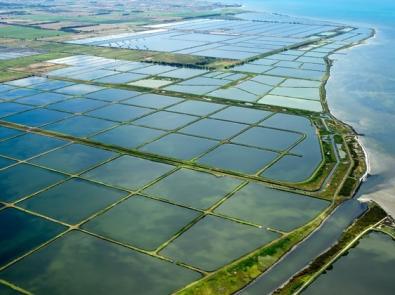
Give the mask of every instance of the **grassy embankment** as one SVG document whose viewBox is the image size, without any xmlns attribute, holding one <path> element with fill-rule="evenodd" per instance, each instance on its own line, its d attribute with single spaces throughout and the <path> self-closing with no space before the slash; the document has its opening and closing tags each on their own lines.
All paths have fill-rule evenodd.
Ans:
<svg viewBox="0 0 395 295">
<path fill-rule="evenodd" d="M 395 240 L 395 225 L 391 219 L 388 223 L 389 224 L 381 224 L 375 228 L 374 229 L 375 231 L 379 231 L 384 233 L 390 236 Z"/>
<path fill-rule="evenodd" d="M 354 222 L 342 235 L 337 244 L 315 259 L 308 267 L 292 278 L 290 282 L 276 292 L 278 294 L 294 294 L 299 292 L 309 284 L 332 264 L 361 238 L 365 234 L 372 229 L 379 222 L 383 220 L 388 215 L 379 206 L 374 203 L 370 203 L 368 211 Z"/>
</svg>

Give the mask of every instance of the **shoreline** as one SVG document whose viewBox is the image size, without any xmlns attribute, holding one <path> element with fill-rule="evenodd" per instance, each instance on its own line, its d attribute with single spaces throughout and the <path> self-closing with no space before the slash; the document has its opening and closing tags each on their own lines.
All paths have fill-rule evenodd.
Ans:
<svg viewBox="0 0 395 295">
<path fill-rule="evenodd" d="M 363 142 L 362 137 L 366 136 L 357 132 L 352 124 L 341 120 L 331 113 L 330 115 L 349 127 L 355 134 L 355 138 L 364 153 L 364 157 L 366 166 L 366 173 L 361 177 L 360 181 L 362 185 L 367 182 L 372 175 L 372 166 L 368 150 Z M 394 208 L 391 208 L 391 203 L 387 204 L 385 200 L 375 198 L 370 194 L 365 196 L 363 195 L 358 196 L 358 201 L 363 203 L 374 202 L 389 215 L 392 219 L 395 218 L 395 212 Z M 356 48 L 366 45 L 371 45 L 372 42 L 377 42 L 378 38 L 377 36 L 379 31 L 378 27 L 374 27 L 372 36 L 364 40 L 359 43 L 353 45 L 339 50 L 339 51 L 343 50 L 347 50 L 351 51 Z M 330 112 L 329 104 L 328 109 Z"/>
<path fill-rule="evenodd" d="M 364 42 L 376 36 L 376 31 L 374 28 L 372 36 L 346 48 L 342 48 L 337 50 L 331 54 L 326 57 L 330 62 L 327 64 L 328 70 L 328 79 L 322 82 L 322 86 L 325 92 L 322 103 L 323 102 L 328 111 L 329 116 L 347 126 L 351 129 L 354 134 L 353 136 L 363 152 L 364 156 L 364 161 L 366 166 L 365 173 L 359 178 L 359 182 L 356 189 L 352 194 L 351 199 L 354 199 L 361 185 L 368 179 L 371 168 L 369 159 L 367 151 L 359 137 L 358 132 L 354 129 L 352 125 L 346 123 L 334 116 L 330 111 L 329 105 L 327 103 L 327 95 L 326 86 L 329 79 L 334 60 L 330 58 L 330 56 L 337 53 L 342 50 L 349 48 L 350 50 L 358 46 L 362 46 Z M 318 227 L 314 229 L 311 233 L 298 243 L 295 245 L 287 252 L 275 263 L 259 276 L 252 281 L 248 284 L 238 291 L 233 294 L 240 295 L 249 287 L 254 284 L 263 276 L 277 265 L 286 259 L 288 256 L 310 238 L 324 226 L 327 221 L 331 218 L 344 202 L 344 201 L 336 206 L 330 213 L 321 223 Z M 276 290 L 281 289 L 287 285 L 292 279 L 305 269 L 309 267 L 307 264 L 303 269 L 301 269 L 293 274 L 288 280 L 284 282 L 271 293 L 271 294 L 276 292 Z M 317 257 L 322 255 L 336 245 L 338 241 L 336 241 L 321 252 Z M 369 200 L 366 201 L 368 204 Z M 364 212 L 362 215 L 366 213 Z"/>
<path fill-rule="evenodd" d="M 356 194 L 362 183 L 366 181 L 371 168 L 367 152 L 354 128 L 350 125 L 335 117 L 331 112 L 327 103 L 326 84 L 331 76 L 330 71 L 333 64 L 333 60 L 328 58 L 333 54 L 345 49 L 361 45 L 367 40 L 375 36 L 375 30 L 371 30 L 371 34 L 363 39 L 335 50 L 323 58 L 327 60 L 327 77 L 320 83 L 323 90 L 321 100 L 324 110 L 323 114 L 325 114 L 334 121 L 336 130 L 339 126 L 344 129 L 338 131 L 345 136 L 342 143 L 346 146 L 347 154 L 352 163 L 348 168 L 346 174 L 342 176 L 342 180 L 333 194 L 332 209 L 328 212 L 324 212 L 320 214 L 315 221 L 320 219 L 318 224 L 301 239 L 294 244 L 288 249 L 270 266 L 243 286 L 237 290 L 232 292 L 232 294 L 241 294 L 252 285 L 259 281 L 262 276 L 264 276 L 279 264 L 284 262 L 295 250 L 300 248 L 302 244 L 308 240 L 323 227 L 327 224 L 327 222 L 337 211 L 346 200 L 353 199 L 358 202 L 355 198 Z M 277 287 L 274 291 L 286 285 L 302 270 L 306 268 L 318 257 L 333 248 L 338 242 L 338 236 L 331 243 L 323 249 L 320 249 L 318 254 L 307 263 L 301 268 L 296 271 Z M 351 191 L 345 195 L 338 196 L 338 194 L 345 184 L 346 180 L 349 179 L 352 168 L 356 169 L 353 173 L 357 177 L 357 181 L 351 185 Z M 257 254 L 251 253 L 225 269 L 237 269 L 236 265 L 241 264 Z M 353 221 L 357 220 L 367 212 L 364 210 L 356 216 L 353 216 L 350 223 L 340 229 L 342 234 Z M 359 156 L 364 159 L 358 163 L 353 160 L 355 155 Z M 188 287 L 184 288 L 179 294 L 184 294 L 182 291 L 188 289 Z M 357 142 L 357 147 L 353 146 L 353 142 Z M 336 149 L 335 145 L 332 149 Z M 362 150 L 362 157 L 360 152 Z"/>
<path fill-rule="evenodd" d="M 351 124 L 345 122 L 338 118 L 330 111 L 330 107 L 327 103 L 326 88 L 326 84 L 331 76 L 330 75 L 324 84 L 325 92 L 325 101 L 328 112 L 328 114 L 336 120 L 349 127 L 354 134 L 353 136 L 364 154 L 364 160 L 366 167 L 365 172 L 359 179 L 359 183 L 357 188 L 352 195 L 352 199 L 356 199 L 360 203 L 372 204 L 384 212 L 385 216 L 374 224 L 362 230 L 352 241 L 348 243 L 317 271 L 312 273 L 310 278 L 300 287 L 295 290 L 293 290 L 294 294 L 299 294 L 304 290 L 312 283 L 337 260 L 352 247 L 363 237 L 370 232 L 375 230 L 378 226 L 382 225 L 385 220 L 393 220 L 391 213 L 387 211 L 385 207 L 373 198 L 369 198 L 357 197 L 357 193 L 361 186 L 366 182 L 371 175 L 371 166 L 369 154 L 361 138 L 363 135 L 358 133 Z M 283 294 L 283 289 L 294 282 L 293 281 L 299 277 L 304 275 L 305 270 L 308 270 L 313 263 L 323 257 L 328 253 L 334 250 L 341 241 L 341 239 L 349 234 L 349 232 L 354 224 L 359 222 L 368 212 L 364 212 L 362 215 L 354 220 L 353 224 L 346 228 L 343 232 L 342 237 L 329 247 L 313 260 L 307 266 L 296 273 L 270 294 L 276 293 Z M 330 56 L 337 53 L 342 50 L 350 50 L 367 44 L 364 42 L 370 42 L 377 38 L 377 28 L 372 28 L 373 32 L 371 36 L 355 44 L 337 50 L 327 57 L 330 61 L 330 69 L 335 61 L 336 60 L 330 58 Z M 339 205 L 309 237 L 323 225 L 333 214 L 340 206 Z M 303 241 L 295 246 L 295 248 L 301 245 Z M 259 277 L 251 283 L 252 285 Z M 241 290 L 247 289 L 248 285 L 247 286 Z M 288 289 L 284 294 L 288 294 Z M 241 294 L 239 291 L 235 294 Z M 266 273 L 262 273 L 263 276 Z"/>
</svg>

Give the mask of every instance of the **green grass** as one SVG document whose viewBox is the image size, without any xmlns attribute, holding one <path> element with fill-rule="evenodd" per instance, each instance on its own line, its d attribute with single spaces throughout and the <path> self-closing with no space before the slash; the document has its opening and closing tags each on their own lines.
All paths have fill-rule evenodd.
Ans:
<svg viewBox="0 0 395 295">
<path fill-rule="evenodd" d="M 38 63 L 52 59 L 54 59 L 69 56 L 70 54 L 63 53 L 59 52 L 55 52 L 51 53 L 47 53 L 36 55 L 26 57 L 22 57 L 10 60 L 8 60 L 0 62 L 0 70 L 12 68 L 14 69 L 17 68 L 22 68 L 30 65 L 36 63 Z"/>
<path fill-rule="evenodd" d="M 395 226 L 394 228 L 392 224 L 391 226 L 389 225 L 385 225 L 386 224 L 379 226 L 380 227 L 374 229 L 374 230 L 382 232 L 389 235 L 390 236 L 395 240 Z"/>
<path fill-rule="evenodd" d="M 59 31 L 53 30 L 48 30 L 29 27 L 21 26 L 3 26 L 5 27 L 0 27 L 0 38 L 4 38 L 25 39 L 34 39 L 48 37 L 58 36 L 66 34 L 67 33 Z"/>
<path fill-rule="evenodd" d="M 83 22 L 95 24 L 99 24 L 108 22 L 111 17 L 114 18 L 114 14 L 109 17 L 110 16 L 105 17 L 101 16 L 77 16 L 66 15 L 64 16 L 60 15 L 40 14 L 37 14 L 33 15 L 29 15 L 19 17 L 22 19 L 26 19 L 36 21 L 60 21 Z"/>
<path fill-rule="evenodd" d="M 17 79 L 22 78 L 28 76 L 28 74 L 18 72 L 0 71 L 0 82 L 3 82 Z"/>
</svg>

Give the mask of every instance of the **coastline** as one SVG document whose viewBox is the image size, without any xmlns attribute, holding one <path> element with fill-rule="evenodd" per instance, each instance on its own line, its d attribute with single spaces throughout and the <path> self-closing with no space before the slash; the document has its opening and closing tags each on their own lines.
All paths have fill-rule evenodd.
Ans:
<svg viewBox="0 0 395 295">
<path fill-rule="evenodd" d="M 358 184 L 356 188 L 350 197 L 351 199 L 355 198 L 358 190 L 363 182 L 367 181 L 371 168 L 368 154 L 366 150 L 355 129 L 350 125 L 342 121 L 333 115 L 330 111 L 330 109 L 327 103 L 326 86 L 327 82 L 331 76 L 331 68 L 333 64 L 334 60 L 330 58 L 331 55 L 336 54 L 340 51 L 348 48 L 351 49 L 355 47 L 364 45 L 364 42 L 376 36 L 376 31 L 377 30 L 373 29 L 372 35 L 369 37 L 355 44 L 352 44 L 344 48 L 339 49 L 334 52 L 326 57 L 330 61 L 327 64 L 328 79 L 322 82 L 322 86 L 325 92 L 322 101 L 327 109 L 330 116 L 341 123 L 347 126 L 352 130 L 354 139 L 356 141 L 363 152 L 364 156 L 365 167 L 365 172 L 359 178 Z M 325 224 L 335 213 L 339 208 L 344 201 L 336 206 L 332 211 L 321 223 L 318 227 L 314 229 L 311 233 L 298 243 L 292 247 L 289 251 L 268 269 L 259 276 L 252 281 L 247 285 L 234 294 L 240 295 L 250 286 L 257 282 L 263 276 L 277 265 L 283 261 L 294 251 L 303 245 L 303 243 L 307 241 L 317 232 L 322 228 Z M 304 270 L 310 266 L 306 264 L 305 268 L 301 269 L 293 274 L 289 279 L 281 284 L 276 290 L 281 289 L 291 282 L 294 278 L 296 276 Z M 333 246 L 337 244 L 337 240 L 333 244 L 329 245 L 326 249 L 322 250 L 318 257 L 330 250 Z M 365 202 L 369 203 L 370 199 Z M 363 233 L 359 236 L 362 237 Z M 347 248 L 343 251 L 345 251 L 349 248 Z"/>
<path fill-rule="evenodd" d="M 345 122 L 334 116 L 327 104 L 326 105 L 329 115 L 350 128 L 354 134 L 354 138 L 362 151 L 364 156 L 363 158 L 366 166 L 364 174 L 360 176 L 358 187 L 351 196 L 359 202 L 368 204 L 372 209 L 382 210 L 381 217 L 372 225 L 363 227 L 357 235 L 343 247 L 339 249 L 342 239 L 346 239 L 350 236 L 354 226 L 364 219 L 371 212 L 365 212 L 362 216 L 355 219 L 353 224 L 344 231 L 341 238 L 334 244 L 329 247 L 313 260 L 303 269 L 296 273 L 272 293 L 279 294 L 289 294 L 291 289 L 293 294 L 299 294 L 305 289 L 319 276 L 351 248 L 362 238 L 367 234 L 375 230 L 379 230 L 386 220 L 393 225 L 393 219 L 390 212 L 386 210 L 385 205 L 372 198 L 364 197 L 357 198 L 357 193 L 360 187 L 370 178 L 372 169 L 369 154 L 361 138 L 364 134 L 359 134 L 351 124 Z M 335 60 L 330 58 L 331 55 L 343 50 L 351 50 L 357 47 L 365 45 L 377 38 L 377 28 L 374 28 L 371 36 L 357 43 L 338 50 L 328 56 L 332 66 Z M 331 258 L 317 271 L 308 271 L 314 263 L 321 263 L 320 260 L 328 259 L 328 255 Z M 337 206 L 335 211 L 325 219 L 321 225 L 314 231 L 318 231 L 323 225 L 333 214 L 339 208 Z M 300 283 L 295 283 L 295 279 L 304 282 L 300 288 Z M 299 279 L 305 276 L 309 276 L 307 280 Z M 294 247 L 295 249 L 303 243 L 303 241 Z M 251 284 L 260 279 L 258 276 Z M 305 239 L 307 240 L 314 233 L 314 232 Z M 389 235 L 393 238 L 389 233 L 382 231 Z M 295 285 L 297 289 L 292 289 Z M 325 103 L 327 98 L 325 94 Z M 324 88 L 326 87 L 326 83 L 329 79 L 325 83 Z M 241 295 L 241 292 L 236 293 Z M 249 286 L 246 286 L 243 290 Z M 330 252 L 335 252 L 334 254 Z"/>
<path fill-rule="evenodd" d="M 334 61 L 329 57 L 342 50 L 356 46 L 363 45 L 363 42 L 375 36 L 375 30 L 372 30 L 372 34 L 363 39 L 335 50 L 324 58 L 327 60 L 327 77 L 322 81 L 321 88 L 323 88 L 323 94 L 321 97 L 321 101 L 325 110 L 324 114 L 328 115 L 329 119 L 332 119 L 336 126 L 343 128 L 339 132 L 345 134 L 344 143 L 347 147 L 346 149 L 348 156 L 351 160 L 351 166 L 349 163 L 346 175 L 342 177 L 342 181 L 332 196 L 333 200 L 332 209 L 328 213 L 323 213 L 318 217 L 319 221 L 312 230 L 308 231 L 305 236 L 294 244 L 275 260 L 268 268 L 263 270 L 258 276 L 252 278 L 247 284 L 243 283 L 241 287 L 230 293 L 235 294 L 241 294 L 251 286 L 260 280 L 264 276 L 278 265 L 285 262 L 289 256 L 293 254 L 294 251 L 299 249 L 303 243 L 308 242 L 310 238 L 322 229 L 335 213 L 338 212 L 342 204 L 351 199 L 356 202 L 355 196 L 357 191 L 361 185 L 367 178 L 371 169 L 367 152 L 354 128 L 348 124 L 335 117 L 331 112 L 327 103 L 327 98 L 325 86 L 331 75 L 330 71 Z M 287 278 L 287 280 L 282 282 L 279 287 L 285 286 L 296 275 L 319 256 L 333 248 L 336 244 L 338 240 L 338 235 L 328 245 L 319 250 L 318 254 L 308 260 L 304 267 L 300 268 Z M 202 290 L 211 290 L 215 289 L 215 279 L 210 278 L 192 286 L 188 286 L 176 294 L 196 294 L 189 287 Z M 253 259 L 252 256 L 256 254 L 259 260 L 259 249 L 226 267 L 222 272 L 231 272 L 232 269 L 235 274 L 238 264 L 254 263 L 246 261 Z M 357 178 L 346 191 L 350 192 L 345 195 L 337 196 L 343 187 L 351 172 L 354 173 Z M 364 214 L 364 210 L 351 219 L 340 231 L 339 236 L 354 221 Z M 358 161 L 353 161 L 353 155 L 359 156 Z M 354 165 L 357 167 L 355 171 L 351 171 Z M 333 176 L 331 174 L 329 182 L 331 182 Z M 223 294 L 230 294 L 227 291 Z M 332 148 L 336 149 L 336 145 Z M 353 145 L 357 143 L 356 147 Z M 352 149 L 350 154 L 350 148 Z"/>
<path fill-rule="evenodd" d="M 355 140 L 357 141 L 363 152 L 365 161 L 366 169 L 365 173 L 361 176 L 360 180 L 361 184 L 366 181 L 367 181 L 371 171 L 371 166 L 368 152 L 362 141 L 359 136 L 360 136 L 353 126 L 339 119 L 334 115 L 331 112 L 329 105 L 326 102 L 330 116 L 332 116 L 344 124 L 350 127 L 350 129 L 354 132 L 355 136 Z M 339 49 L 338 51 L 349 49 L 350 50 L 357 48 L 357 47 L 367 45 L 367 44 L 363 42 L 369 42 L 377 38 L 377 28 L 375 27 L 376 28 L 371 28 L 372 30 L 372 35 L 369 37 L 357 43 L 352 45 L 345 48 Z M 336 60 L 335 59 L 331 59 L 331 55 L 335 54 L 338 52 L 337 51 L 332 54 L 328 56 L 328 58 L 331 62 L 331 66 L 329 67 L 332 67 L 334 62 L 336 62 Z M 326 89 L 326 85 L 329 80 L 329 77 L 324 86 Z M 325 97 L 325 101 L 327 101 L 327 97 Z M 352 197 L 355 197 L 355 193 L 354 196 Z"/>
</svg>

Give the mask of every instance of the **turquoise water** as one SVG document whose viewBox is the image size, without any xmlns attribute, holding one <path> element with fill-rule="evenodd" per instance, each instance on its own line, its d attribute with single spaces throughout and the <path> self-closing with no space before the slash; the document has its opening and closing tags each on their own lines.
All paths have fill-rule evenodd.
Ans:
<svg viewBox="0 0 395 295">
<path fill-rule="evenodd" d="M 395 3 L 391 0 L 381 0 L 377 1 L 371 0 L 351 0 L 347 1 L 337 0 L 323 0 L 315 2 L 308 0 L 253 0 L 231 1 L 227 0 L 221 2 L 239 3 L 252 10 L 268 11 L 297 16 L 305 16 L 311 18 L 341 21 L 348 23 L 352 22 L 357 23 L 373 24 L 379 26 L 390 25 L 395 22 Z"/>
</svg>

